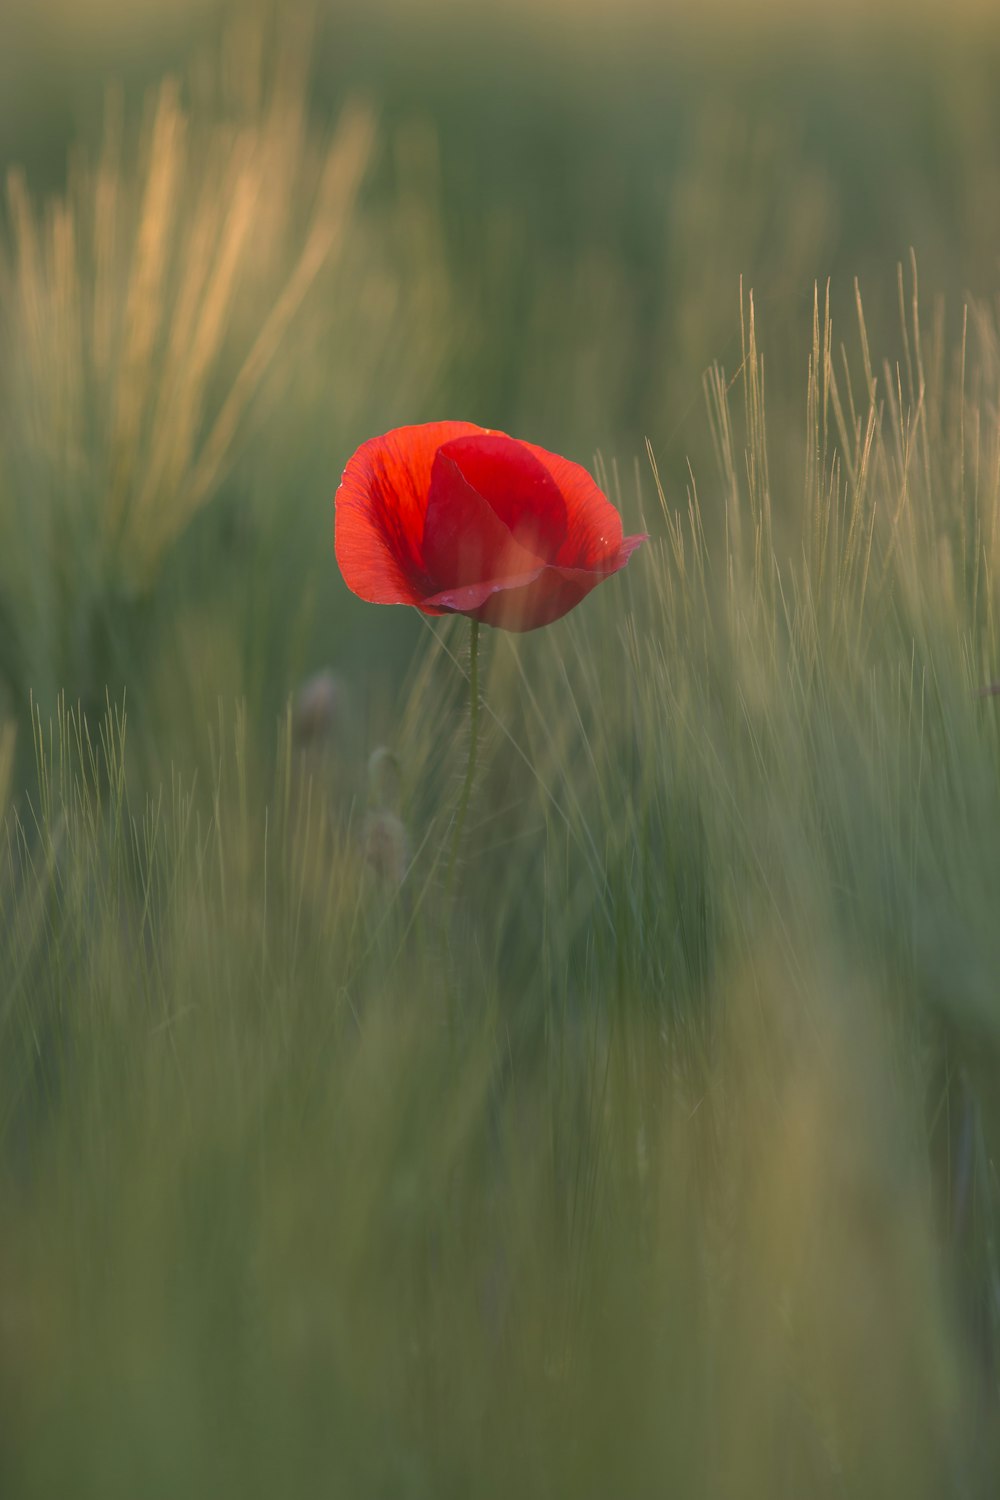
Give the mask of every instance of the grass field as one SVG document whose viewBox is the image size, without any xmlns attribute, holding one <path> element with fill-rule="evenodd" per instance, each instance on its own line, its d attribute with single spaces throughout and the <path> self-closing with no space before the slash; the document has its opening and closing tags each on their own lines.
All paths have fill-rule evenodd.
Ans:
<svg viewBox="0 0 1000 1500">
<path fill-rule="evenodd" d="M 123 34 L 112 4 L 60 44 L 12 19 L 25 74 L 0 115 L 7 182 L 0 228 L 0 1489 L 6 1497 L 203 1496 L 988 1497 L 1000 1468 L 1000 699 L 979 692 L 1000 677 L 1000 27 L 975 3 L 951 17 L 852 8 L 820 22 L 717 2 L 699 14 L 636 5 L 614 29 L 599 9 L 463 20 L 451 9 L 181 11 Z M 356 443 L 398 424 L 448 416 L 495 425 L 589 463 L 646 548 L 562 622 L 527 636 L 484 632 L 480 765 L 453 891 L 446 875 L 468 745 L 468 625 L 360 603 L 341 584 L 333 554 L 333 491 Z"/>
</svg>

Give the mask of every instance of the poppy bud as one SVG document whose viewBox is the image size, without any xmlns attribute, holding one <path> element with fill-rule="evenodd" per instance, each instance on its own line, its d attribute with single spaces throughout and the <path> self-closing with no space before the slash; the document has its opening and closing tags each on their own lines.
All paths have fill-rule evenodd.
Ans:
<svg viewBox="0 0 1000 1500">
<path fill-rule="evenodd" d="M 399 764 L 396 756 L 385 747 L 379 747 L 370 756 L 368 766 L 370 809 L 365 818 L 363 834 L 364 863 L 382 885 L 395 889 L 402 885 L 409 863 L 409 842 L 405 826 L 399 814 L 400 792 Z"/>
<path fill-rule="evenodd" d="M 332 739 L 347 714 L 346 693 L 340 678 L 328 668 L 311 675 L 300 687 L 294 701 L 292 716 L 292 730 L 295 744 L 299 748 L 313 747 Z"/>
</svg>

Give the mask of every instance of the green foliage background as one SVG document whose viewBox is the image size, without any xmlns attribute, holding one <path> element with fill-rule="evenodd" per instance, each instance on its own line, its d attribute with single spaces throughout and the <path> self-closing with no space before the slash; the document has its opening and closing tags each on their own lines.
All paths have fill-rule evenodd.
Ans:
<svg viewBox="0 0 1000 1500">
<path fill-rule="evenodd" d="M 0 21 L 0 154 L 9 174 L 0 230 L 0 1483 L 6 1495 L 993 1495 L 997 1470 L 1000 955 L 1000 717 L 979 689 L 1000 675 L 999 30 L 986 7 L 809 16 L 792 6 L 627 7 L 613 24 L 594 7 L 480 13 L 442 7 L 95 9 L 84 23 L 53 1 Z M 588 462 L 649 546 L 563 623 L 522 639 L 486 632 L 482 763 L 453 899 L 443 880 L 467 747 L 464 624 L 364 606 L 345 591 L 332 558 L 332 496 L 346 457 L 372 432 L 447 414 L 497 426 Z"/>
</svg>

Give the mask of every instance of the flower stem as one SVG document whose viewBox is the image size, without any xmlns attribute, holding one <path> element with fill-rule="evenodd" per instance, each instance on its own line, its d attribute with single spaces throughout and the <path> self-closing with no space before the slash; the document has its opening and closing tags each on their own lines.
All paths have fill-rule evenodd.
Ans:
<svg viewBox="0 0 1000 1500">
<path fill-rule="evenodd" d="M 449 899 L 452 895 L 459 851 L 477 766 L 479 715 L 479 639 L 480 623 L 474 619 L 471 623 L 470 646 L 470 690 L 469 694 L 470 714 L 470 737 L 468 761 L 453 834 L 446 884 L 446 892 Z"/>
</svg>

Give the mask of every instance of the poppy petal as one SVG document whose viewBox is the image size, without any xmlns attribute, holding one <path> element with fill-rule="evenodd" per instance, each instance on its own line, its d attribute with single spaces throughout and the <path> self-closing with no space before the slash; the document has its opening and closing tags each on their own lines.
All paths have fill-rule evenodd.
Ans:
<svg viewBox="0 0 1000 1500">
<path fill-rule="evenodd" d="M 616 556 L 600 568 L 590 569 L 546 565 L 520 575 L 491 579 L 443 591 L 422 601 L 421 608 L 429 611 L 462 613 L 488 624 L 513 631 L 524 632 L 552 623 L 570 611 L 595 587 L 626 565 L 633 551 L 647 539 L 641 534 L 624 540 Z"/>
<path fill-rule="evenodd" d="M 607 569 L 603 576 L 610 576 L 625 566 L 634 552 L 649 539 L 649 534 L 643 533 L 623 538 L 620 548 L 612 566 Z"/>
<path fill-rule="evenodd" d="M 458 587 L 446 589 L 421 601 L 421 608 L 430 607 L 439 611 L 474 615 L 493 594 L 502 590 L 515 590 L 531 584 L 548 570 L 548 565 L 540 563 L 531 570 L 520 575 L 478 581 Z"/>
<path fill-rule="evenodd" d="M 529 445 L 497 432 L 449 441 L 441 453 L 455 464 L 468 484 L 481 495 L 518 544 L 540 560 L 554 562 L 567 537 L 567 502 L 557 482 Z"/>
<path fill-rule="evenodd" d="M 614 557 L 597 568 L 550 566 L 521 587 L 507 587 L 490 595 L 475 616 L 485 623 L 512 631 L 527 631 L 553 623 L 574 608 L 597 586 L 625 566 L 634 550 L 648 538 L 636 535 L 625 540 Z"/>
<path fill-rule="evenodd" d="M 524 443 L 550 475 L 559 488 L 565 502 L 568 524 L 565 539 L 553 560 L 562 566 L 592 568 L 602 565 L 615 556 L 622 543 L 623 531 L 620 515 L 586 469 L 574 462 L 531 443 Z"/>
<path fill-rule="evenodd" d="M 452 455 L 460 444 L 450 443 L 435 456 L 423 529 L 422 558 L 425 571 L 437 591 L 460 588 L 483 580 L 517 576 L 536 569 L 544 560 L 519 546 L 508 527 L 480 491 L 468 479 Z"/>
<path fill-rule="evenodd" d="M 425 574 L 421 554 L 424 520 L 434 459 L 439 447 L 457 438 L 486 434 L 487 430 L 470 423 L 452 421 L 403 427 L 365 442 L 354 454 L 346 467 L 335 501 L 335 552 L 344 580 L 353 592 L 371 603 L 417 604 L 434 586 Z"/>
<path fill-rule="evenodd" d="M 537 578 L 520 587 L 511 587 L 492 593 L 474 616 L 484 623 L 515 632 L 525 632 L 551 624 L 572 610 L 602 579 L 602 575 L 587 573 L 581 570 L 567 570 L 548 565 Z"/>
</svg>

